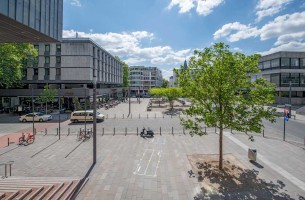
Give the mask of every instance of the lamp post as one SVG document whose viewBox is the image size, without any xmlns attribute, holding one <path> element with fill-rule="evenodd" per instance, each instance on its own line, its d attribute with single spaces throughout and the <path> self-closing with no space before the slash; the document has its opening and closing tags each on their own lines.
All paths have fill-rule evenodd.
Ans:
<svg viewBox="0 0 305 200">
<path fill-rule="evenodd" d="M 97 163 L 96 162 L 96 145 L 97 147 L 96 140 L 96 114 L 97 110 L 96 105 L 96 92 L 97 82 L 97 78 L 95 77 L 93 77 L 93 164 Z"/>
<path fill-rule="evenodd" d="M 58 127 L 59 141 L 60 139 L 60 134 L 61 136 L 60 129 L 61 129 L 60 124 L 60 116 L 61 112 L 60 114 L 61 110 L 61 101 L 60 92 L 60 88 L 59 86 L 58 93 L 58 101 L 59 107 L 58 105 L 59 109 L 59 120 L 58 124 L 59 128 Z"/>
<path fill-rule="evenodd" d="M 33 85 L 31 89 L 31 93 L 32 107 L 32 122 L 33 128 L 32 126 L 33 130 L 33 136 L 35 134 L 35 130 L 34 115 L 34 104 L 33 89 Z"/>
<path fill-rule="evenodd" d="M 128 94 L 129 98 L 129 112 L 128 116 L 130 116 L 131 108 L 130 95 L 131 97 L 130 91 L 131 93 L 130 88 L 130 84 L 129 86 L 129 90 Z"/>
<path fill-rule="evenodd" d="M 291 86 L 292 84 L 290 79 L 289 84 L 289 103 L 291 106 Z"/>
</svg>

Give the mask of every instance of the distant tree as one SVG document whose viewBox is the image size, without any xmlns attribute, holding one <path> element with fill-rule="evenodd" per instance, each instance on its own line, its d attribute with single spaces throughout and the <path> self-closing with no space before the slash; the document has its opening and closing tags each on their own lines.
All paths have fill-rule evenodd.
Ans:
<svg viewBox="0 0 305 200">
<path fill-rule="evenodd" d="M 47 115 L 47 103 L 49 102 L 53 102 L 55 97 L 57 93 L 55 89 L 49 89 L 49 87 L 50 86 L 46 85 L 43 90 L 41 94 L 37 99 L 37 101 L 41 103 L 45 103 L 45 112 Z"/>
<path fill-rule="evenodd" d="M 191 100 L 192 106 L 184 112 L 191 118 L 181 119 L 182 125 L 191 130 L 191 133 L 201 135 L 205 134 L 201 130 L 200 123 L 203 123 L 210 127 L 217 127 L 219 130 L 219 169 L 223 168 L 222 162 L 223 158 L 223 130 L 226 128 L 231 128 L 234 130 L 245 132 L 255 132 L 260 133 L 263 127 L 262 120 L 263 118 L 275 123 L 274 109 L 265 106 L 274 102 L 275 86 L 264 79 L 258 79 L 252 82 L 249 77 L 253 74 L 259 72 L 258 65 L 259 55 L 254 55 L 246 56 L 241 53 L 233 53 L 229 51 L 229 47 L 223 43 L 216 43 L 212 47 L 206 48 L 202 52 L 198 51 L 193 52 L 195 55 L 190 60 L 188 68 L 180 70 L 179 79 L 179 83 L 185 96 Z"/>
<path fill-rule="evenodd" d="M 161 87 L 164 88 L 168 88 L 169 86 L 169 81 L 164 78 L 162 79 L 162 83 Z"/>
<path fill-rule="evenodd" d="M 129 87 L 129 77 L 130 73 L 129 66 L 124 62 L 117 56 L 115 56 L 115 59 L 122 63 L 123 67 L 123 87 Z"/>
<path fill-rule="evenodd" d="M 3 43 L 5 44 L 0 44 L 0 86 L 8 88 L 19 83 L 23 76 L 23 69 L 32 65 L 34 61 L 37 56 L 37 51 L 33 46 L 32 44 L 23 44 L 7 43 Z"/>
<path fill-rule="evenodd" d="M 170 105 L 170 110 L 173 110 L 174 101 L 178 99 L 178 98 L 182 96 L 182 90 L 179 88 L 151 88 L 149 92 L 151 95 L 160 97 L 164 97 L 169 101 Z"/>
</svg>

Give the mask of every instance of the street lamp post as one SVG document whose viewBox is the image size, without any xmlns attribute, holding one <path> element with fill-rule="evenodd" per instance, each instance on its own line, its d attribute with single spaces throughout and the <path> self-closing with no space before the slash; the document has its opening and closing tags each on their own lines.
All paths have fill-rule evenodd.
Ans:
<svg viewBox="0 0 305 200">
<path fill-rule="evenodd" d="M 129 87 L 129 93 L 128 91 L 129 100 L 129 112 L 128 116 L 130 116 L 131 108 L 130 95 L 131 97 L 130 91 L 131 93 L 130 89 L 130 85 Z"/>
<path fill-rule="evenodd" d="M 61 110 L 61 101 L 60 92 L 60 88 L 59 86 L 58 93 L 58 99 L 59 107 L 58 105 L 59 109 L 59 120 L 58 124 L 59 128 L 58 127 L 59 141 L 60 139 L 60 134 L 61 136 L 60 129 L 61 129 L 60 124 L 60 116 L 61 112 L 60 114 Z"/>
<path fill-rule="evenodd" d="M 96 105 L 96 92 L 97 82 L 96 77 L 93 77 L 93 164 L 97 163 L 96 162 L 96 145 L 97 147 L 96 140 L 96 114 L 97 110 Z"/>
<path fill-rule="evenodd" d="M 35 134 L 35 130 L 34 115 L 34 103 L 33 90 L 33 86 L 31 89 L 31 93 L 32 107 L 32 118 L 33 130 L 33 134 Z"/>
<path fill-rule="evenodd" d="M 292 85 L 291 81 L 289 81 L 289 103 L 291 106 L 291 85 Z"/>
</svg>

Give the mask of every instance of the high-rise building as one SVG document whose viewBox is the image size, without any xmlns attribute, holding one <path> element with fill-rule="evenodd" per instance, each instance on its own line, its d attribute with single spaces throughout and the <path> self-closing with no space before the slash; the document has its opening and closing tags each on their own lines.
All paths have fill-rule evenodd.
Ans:
<svg viewBox="0 0 305 200">
<path fill-rule="evenodd" d="M 305 52 L 294 52 L 282 51 L 263 56 L 259 60 L 259 67 L 261 72 L 251 76 L 252 81 L 258 78 L 264 78 L 270 82 L 276 84 L 276 103 L 281 104 L 289 103 L 295 105 L 301 104 L 305 104 Z"/>
<path fill-rule="evenodd" d="M 162 84 L 162 74 L 161 70 L 156 67 L 133 66 L 132 66 L 130 68 L 130 87 L 131 93 L 132 95 L 136 95 L 138 94 L 143 95 L 148 94 L 149 89 L 163 85 Z"/>
<path fill-rule="evenodd" d="M 30 43 L 35 42 L 54 42 L 61 41 L 62 37 L 63 17 L 63 0 L 0 0 L 0 43 L 17 42 L 26 42 Z"/>
</svg>

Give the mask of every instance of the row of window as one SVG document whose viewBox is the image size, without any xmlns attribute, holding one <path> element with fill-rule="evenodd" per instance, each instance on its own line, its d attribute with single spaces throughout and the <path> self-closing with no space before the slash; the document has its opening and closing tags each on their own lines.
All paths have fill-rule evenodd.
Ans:
<svg viewBox="0 0 305 200">
<path fill-rule="evenodd" d="M 260 61 L 258 65 L 261 70 L 264 70 L 272 68 L 291 69 L 305 68 L 305 58 L 279 58 L 275 59 L 262 62 L 261 63 Z"/>
<path fill-rule="evenodd" d="M 291 84 L 292 87 L 304 87 L 305 85 L 305 73 L 280 73 L 276 74 L 271 74 L 270 77 L 270 82 L 274 83 L 278 86 L 288 87 Z"/>
<path fill-rule="evenodd" d="M 61 52 L 61 44 L 56 44 L 56 52 L 59 53 Z M 45 52 L 50 52 L 50 44 L 46 44 L 45 47 Z M 34 45 L 34 47 L 39 53 L 39 45 Z"/>
<path fill-rule="evenodd" d="M 48 76 L 50 75 L 50 68 L 45 68 L 44 71 L 45 71 L 45 75 Z M 56 76 L 60 76 L 61 74 L 61 68 L 56 68 Z M 37 76 L 38 76 L 38 72 L 39 72 L 38 68 L 34 68 L 34 75 Z"/>
</svg>

